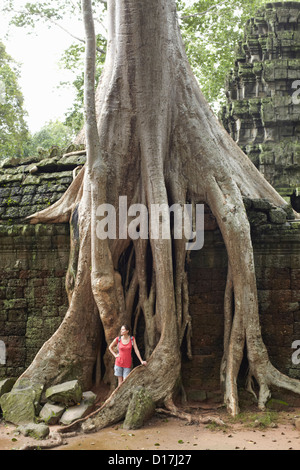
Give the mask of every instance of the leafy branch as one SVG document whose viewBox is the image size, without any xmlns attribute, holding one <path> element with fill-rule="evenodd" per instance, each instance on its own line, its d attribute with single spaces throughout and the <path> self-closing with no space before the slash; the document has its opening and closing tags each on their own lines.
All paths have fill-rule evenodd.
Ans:
<svg viewBox="0 0 300 470">
<path fill-rule="evenodd" d="M 59 28 L 74 39 L 79 42 L 85 44 L 85 39 L 79 37 L 73 33 L 64 26 L 57 21 L 64 19 L 58 8 L 49 7 L 47 3 L 42 4 L 30 3 L 26 3 L 23 10 L 15 10 L 13 5 L 13 1 L 10 1 L 4 10 L 7 12 L 9 11 L 15 13 L 10 23 L 18 27 L 22 27 L 29 26 L 34 28 L 36 18 L 47 21 L 51 24 Z M 78 14 L 76 5 L 72 0 L 71 5 L 71 12 L 76 15 Z M 105 50 L 97 46 L 95 50 L 101 54 L 105 54 Z M 101 3 L 107 3 L 101 0 L 97 0 Z M 101 22 L 99 23 L 103 26 Z"/>
<path fill-rule="evenodd" d="M 226 3 L 227 3 L 228 0 L 224 0 L 224 1 L 219 3 L 215 5 L 211 5 L 207 10 L 195 13 L 189 15 L 185 15 L 180 17 L 181 20 L 186 19 L 188 19 L 194 17 L 206 15 L 207 13 L 213 9 L 217 8 Z"/>
</svg>

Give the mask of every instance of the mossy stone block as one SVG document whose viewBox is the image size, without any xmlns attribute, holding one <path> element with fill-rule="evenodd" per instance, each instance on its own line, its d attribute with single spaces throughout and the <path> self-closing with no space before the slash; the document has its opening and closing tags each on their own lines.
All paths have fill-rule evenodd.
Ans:
<svg viewBox="0 0 300 470">
<path fill-rule="evenodd" d="M 65 382 L 61 384 L 55 385 L 47 389 L 45 393 L 46 399 L 48 399 L 54 403 L 62 403 L 67 406 L 76 404 L 80 402 L 82 397 L 82 390 L 78 380 L 71 381 Z"/>
<path fill-rule="evenodd" d="M 143 387 L 137 387 L 134 391 L 130 402 L 127 411 L 125 419 L 123 426 L 124 429 L 138 429 L 142 427 L 147 420 L 151 418 L 154 413 L 155 409 L 155 405 L 149 392 Z"/>
</svg>

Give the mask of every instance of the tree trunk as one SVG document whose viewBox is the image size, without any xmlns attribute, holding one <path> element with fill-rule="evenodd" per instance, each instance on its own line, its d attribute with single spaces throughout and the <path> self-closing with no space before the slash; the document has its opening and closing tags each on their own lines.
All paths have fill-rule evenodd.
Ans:
<svg viewBox="0 0 300 470">
<path fill-rule="evenodd" d="M 94 105 L 93 71 L 94 51 L 94 36 L 89 0 L 83 0 L 87 40 L 86 85 L 86 133 L 77 137 L 86 141 L 87 155 L 86 168 L 77 176 L 65 197 L 54 206 L 31 216 L 31 223 L 60 221 L 71 217 L 71 222 L 78 220 L 79 236 L 72 245 L 72 273 L 68 275 L 70 302 L 69 310 L 60 328 L 41 350 L 24 376 L 46 384 L 58 383 L 63 378 L 62 365 L 66 376 L 70 375 L 66 362 L 76 365 L 76 376 L 85 385 L 90 383 L 99 345 L 101 327 L 107 344 L 116 336 L 122 323 L 136 324 L 138 316 L 143 314 L 145 323 L 145 341 L 148 365 L 137 367 L 99 410 L 81 426 L 91 429 L 98 429 L 120 420 L 125 415 L 133 387 L 139 383 L 147 388 L 154 400 L 172 408 L 172 395 L 180 377 L 180 346 L 185 333 L 190 337 L 191 321 L 188 311 L 188 290 L 186 266 L 186 239 L 169 238 L 131 239 L 124 231 L 123 222 L 128 223 L 133 219 L 118 213 L 116 230 L 120 237 L 101 240 L 97 235 L 97 208 L 105 203 L 119 208 L 119 196 L 126 196 L 128 207 L 137 203 L 146 204 L 150 217 L 155 204 L 194 204 L 207 203 L 217 219 L 228 252 L 229 266 L 224 308 L 225 314 L 224 350 L 221 373 L 225 401 L 232 415 L 238 412 L 237 376 L 246 344 L 250 370 L 260 386 L 259 406 L 263 408 L 269 394 L 269 387 L 274 384 L 299 392 L 299 383 L 282 375 L 271 366 L 260 332 L 254 263 L 249 224 L 243 202 L 243 196 L 254 198 L 264 197 L 280 207 L 286 203 L 267 182 L 220 124 L 205 100 L 193 75 L 184 50 L 177 19 L 175 0 L 108 0 L 109 33 L 106 63 L 96 94 L 96 111 Z M 113 363 L 105 353 L 106 373 L 104 379 L 111 384 Z M 52 363 L 47 363 L 50 350 Z"/>
</svg>

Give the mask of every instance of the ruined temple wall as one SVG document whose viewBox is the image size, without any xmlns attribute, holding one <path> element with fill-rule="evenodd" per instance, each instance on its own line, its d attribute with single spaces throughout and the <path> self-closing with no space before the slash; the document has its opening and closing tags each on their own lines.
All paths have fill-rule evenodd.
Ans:
<svg viewBox="0 0 300 470">
<path fill-rule="evenodd" d="M 0 377 L 18 377 L 29 365 L 44 342 L 49 339 L 59 326 L 67 310 L 67 297 L 65 287 L 65 278 L 69 256 L 69 224 L 56 225 L 29 225 L 25 217 L 45 208 L 59 199 L 69 186 L 73 178 L 73 170 L 85 161 L 85 156 L 80 155 L 66 156 L 63 149 L 53 148 L 50 154 L 31 157 L 20 161 L 13 157 L 1 163 L 0 170 L 0 344 L 5 346 L 5 360 L 0 358 Z"/>
<path fill-rule="evenodd" d="M 5 345 L 6 355 L 4 363 L 0 364 L 0 377 L 18 377 L 30 364 L 43 343 L 49 339 L 59 326 L 67 310 L 67 297 L 65 287 L 65 277 L 69 256 L 69 230 L 68 225 L 40 225 L 34 226 L 26 225 L 2 226 L 0 228 L 0 341 Z"/>
<path fill-rule="evenodd" d="M 269 229 L 257 226 L 252 236 L 256 270 L 260 318 L 263 338 L 268 350 L 272 363 L 281 371 L 291 377 L 300 378 L 300 365 L 295 363 L 293 355 L 297 350 L 292 347 L 293 343 L 300 340 L 300 232 L 295 226 L 287 230 L 285 227 Z M 194 253 L 189 266 L 190 298 L 190 311 L 193 329 L 192 349 L 193 357 L 191 361 L 185 358 L 183 369 L 183 381 L 186 386 L 190 397 L 199 398 L 205 398 L 212 391 L 218 390 L 220 377 L 220 367 L 223 351 L 224 325 L 224 310 L 223 305 L 227 271 L 227 253 L 221 236 L 217 231 L 205 233 L 205 247 L 200 251 Z M 246 371 L 242 369 L 241 380 L 243 380 L 243 375 Z"/>
<path fill-rule="evenodd" d="M 276 2 L 268 4 L 257 12 L 246 24 L 244 38 L 238 45 L 233 62 L 233 68 L 226 81 L 226 103 L 220 116 L 224 126 L 238 144 L 277 191 L 288 200 L 294 190 L 300 189 L 300 22 L 300 2 Z"/>
</svg>

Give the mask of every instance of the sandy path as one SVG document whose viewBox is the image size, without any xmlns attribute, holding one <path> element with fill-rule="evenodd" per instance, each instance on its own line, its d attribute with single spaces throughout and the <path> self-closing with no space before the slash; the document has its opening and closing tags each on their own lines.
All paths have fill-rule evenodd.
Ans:
<svg viewBox="0 0 300 470">
<path fill-rule="evenodd" d="M 122 429 L 121 424 L 113 426 L 92 434 L 84 434 L 66 438 L 66 444 L 55 448 L 55 450 L 105 450 L 109 451 L 122 450 L 149 450 L 153 451 L 176 450 L 186 451 L 191 450 L 195 451 L 200 450 L 300 450 L 300 432 L 294 427 L 294 416 L 300 416 L 300 408 L 285 412 L 278 412 L 273 416 L 274 420 L 265 428 L 259 426 L 259 421 L 263 420 L 265 414 L 250 413 L 233 422 L 226 413 L 213 411 L 211 415 L 220 417 L 226 423 L 224 427 L 201 424 L 194 424 L 190 425 L 179 419 L 162 415 L 157 413 L 142 429 L 129 431 Z M 0 422 L 0 450 L 20 449 L 24 444 L 39 444 L 34 439 L 15 434 L 16 427 L 11 425 Z M 192 415 L 205 415 L 209 411 L 195 410 Z M 58 427 L 51 427 L 51 432 L 55 431 Z"/>
</svg>

